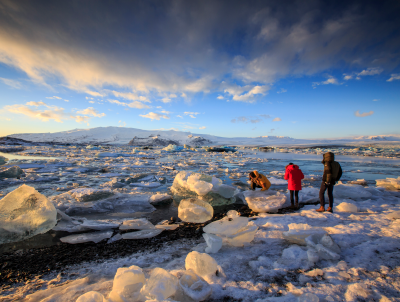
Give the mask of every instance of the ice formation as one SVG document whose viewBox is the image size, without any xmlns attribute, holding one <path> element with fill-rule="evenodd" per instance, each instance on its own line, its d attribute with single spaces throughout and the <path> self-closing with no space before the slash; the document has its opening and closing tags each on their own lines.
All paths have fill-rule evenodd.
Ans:
<svg viewBox="0 0 400 302">
<path fill-rule="evenodd" d="M 309 248 L 309 260 L 312 262 L 316 262 L 320 259 L 331 260 L 336 260 L 340 259 L 340 255 L 341 249 L 333 240 L 328 234 L 322 236 L 319 234 L 313 234 L 305 239 L 306 243 Z M 318 256 L 317 258 L 314 253 Z"/>
<path fill-rule="evenodd" d="M 305 239 L 310 236 L 313 235 L 321 235 L 321 237 L 326 234 L 326 231 L 321 228 L 315 228 L 307 224 L 300 224 L 292 223 L 288 225 L 289 229 L 290 230 L 282 233 L 283 237 L 290 242 L 297 244 L 303 245 L 307 245 Z"/>
<path fill-rule="evenodd" d="M 141 296 L 140 292 L 146 281 L 144 274 L 139 266 L 131 265 L 133 266 L 118 268 L 114 278 L 112 290 L 109 295 L 108 300 L 111 302 L 116 302 L 137 301 Z"/>
<path fill-rule="evenodd" d="M 388 214 L 386 217 L 390 219 L 400 219 L 400 211 L 395 211 L 393 212 Z"/>
<path fill-rule="evenodd" d="M 80 296 L 76 301 L 77 302 L 106 302 L 106 301 L 104 297 L 101 293 L 94 291 L 90 291 Z"/>
<path fill-rule="evenodd" d="M 139 218 L 141 219 L 127 220 L 123 221 L 122 225 L 119 226 L 119 229 L 122 230 L 130 230 L 134 229 L 138 230 L 153 229 L 155 228 L 153 224 L 145 218 Z"/>
<path fill-rule="evenodd" d="M 240 192 L 237 189 L 228 185 L 224 185 L 220 179 L 210 176 L 198 173 L 194 173 L 189 171 L 180 171 L 175 178 L 171 190 L 174 196 L 174 200 L 178 202 L 183 199 L 192 198 L 197 198 L 207 202 L 214 206 L 234 203 L 236 199 L 234 196 Z"/>
<path fill-rule="evenodd" d="M 196 274 L 191 270 L 186 270 L 180 278 L 179 281 L 179 287 L 177 292 L 174 298 L 175 300 L 184 302 L 187 301 L 203 301 L 207 299 L 212 293 L 212 289 L 210 285 L 201 277 Z"/>
<path fill-rule="evenodd" d="M 172 202 L 172 196 L 168 194 L 156 194 L 151 196 L 149 202 L 153 205 L 157 206 L 158 205 L 167 204 Z"/>
<path fill-rule="evenodd" d="M 165 270 L 161 268 L 157 267 L 152 270 L 150 276 L 142 290 L 142 294 L 148 299 L 156 299 L 160 301 L 163 301 L 176 294 L 178 286 L 178 279 Z"/>
<path fill-rule="evenodd" d="M 400 175 L 397 179 L 395 178 L 377 179 L 376 181 L 376 185 L 382 187 L 384 187 L 389 190 L 400 190 Z"/>
<path fill-rule="evenodd" d="M 61 211 L 57 209 L 57 212 L 61 219 L 59 219 L 56 226 L 51 229 L 57 231 L 78 232 L 90 230 L 108 230 L 114 228 L 118 228 L 121 223 L 116 223 L 112 222 L 96 220 L 89 220 L 83 217 L 78 218 L 69 216 Z"/>
<path fill-rule="evenodd" d="M 182 221 L 196 223 L 202 223 L 211 219 L 213 216 L 214 211 L 212 206 L 208 203 L 202 200 L 194 198 L 190 198 L 188 199 L 184 199 L 180 201 L 178 209 L 178 216 Z"/>
<path fill-rule="evenodd" d="M 341 212 L 347 212 L 354 213 L 358 211 L 358 210 L 357 206 L 351 203 L 345 202 L 343 202 L 337 205 L 335 210 Z"/>
<path fill-rule="evenodd" d="M 216 235 L 211 234 L 203 233 L 203 236 L 206 242 L 208 247 L 205 250 L 206 253 L 217 253 L 220 249 L 222 246 L 222 238 Z"/>
<path fill-rule="evenodd" d="M 2 199 L 0 201 L 0 244 L 19 241 L 29 238 L 35 235 L 44 233 L 53 228 L 56 224 L 57 211 L 52 203 L 43 195 L 39 193 L 32 187 L 25 185 L 23 185 L 8 194 Z"/>
<path fill-rule="evenodd" d="M 158 229 L 154 228 L 156 229 L 148 229 L 135 232 L 131 232 L 122 234 L 122 238 L 125 239 L 138 239 L 151 238 L 156 236 L 160 234 L 163 230 L 162 229 Z"/>
<path fill-rule="evenodd" d="M 2 156 L 0 156 L 0 165 L 2 165 L 6 163 L 8 161 L 7 158 L 6 158 Z"/>
<path fill-rule="evenodd" d="M 13 167 L 6 168 L 2 168 L 0 172 L 0 179 L 5 178 L 18 178 L 22 175 L 24 175 L 24 172 L 20 167 L 16 166 L 11 166 Z"/>
<path fill-rule="evenodd" d="M 334 198 L 347 199 L 345 198 L 356 200 L 372 198 L 372 194 L 362 186 L 358 185 L 350 184 L 339 184 L 334 186 L 333 194 Z M 326 200 L 327 196 L 326 194 L 325 198 Z"/>
<path fill-rule="evenodd" d="M 218 265 L 214 258 L 209 255 L 205 253 L 200 253 L 195 251 L 191 251 L 186 257 L 185 262 L 185 266 L 186 270 L 193 270 L 194 273 L 207 280 L 214 276 L 218 270 Z"/>
<path fill-rule="evenodd" d="M 102 189 L 84 188 L 80 188 L 78 189 L 74 189 L 70 191 L 69 192 L 70 195 L 80 202 L 85 202 L 94 201 L 106 198 L 114 194 L 111 190 L 107 189 Z"/>
<path fill-rule="evenodd" d="M 278 209 L 282 208 L 285 203 L 287 199 L 286 195 L 272 190 L 262 191 L 255 191 L 250 190 L 243 192 L 246 202 L 250 209 L 251 209 L 255 212 L 259 212 L 263 213 L 268 212 L 277 212 Z"/>
<path fill-rule="evenodd" d="M 109 238 L 113 235 L 113 231 L 97 231 L 99 232 L 94 232 L 86 233 L 71 235 L 64 237 L 60 238 L 60 241 L 65 243 L 74 244 L 89 242 L 92 242 L 97 243 L 105 239 Z"/>
</svg>

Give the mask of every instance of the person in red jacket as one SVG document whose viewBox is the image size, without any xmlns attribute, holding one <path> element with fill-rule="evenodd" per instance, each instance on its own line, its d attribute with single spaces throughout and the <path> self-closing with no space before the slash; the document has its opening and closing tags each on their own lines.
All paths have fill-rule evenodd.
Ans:
<svg viewBox="0 0 400 302">
<path fill-rule="evenodd" d="M 286 169 L 284 179 L 289 181 L 288 182 L 288 189 L 290 192 L 291 208 L 294 209 L 298 209 L 298 191 L 302 189 L 301 184 L 301 180 L 305 178 L 302 172 L 297 165 L 292 164 L 294 163 L 290 163 L 285 167 Z M 293 195 L 295 195 L 295 199 L 296 203 L 294 206 L 294 199 Z"/>
</svg>

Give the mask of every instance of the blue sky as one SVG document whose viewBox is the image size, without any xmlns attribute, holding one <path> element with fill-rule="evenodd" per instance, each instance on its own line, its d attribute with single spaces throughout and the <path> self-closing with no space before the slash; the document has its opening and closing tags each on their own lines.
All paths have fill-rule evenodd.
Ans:
<svg viewBox="0 0 400 302">
<path fill-rule="evenodd" d="M 229 137 L 241 136 L 250 137 L 272 135 L 300 138 L 327 138 L 362 135 L 400 134 L 400 28 L 398 20 L 400 5 L 397 1 L 289 1 L 282 3 L 271 1 L 39 1 L 0 1 L 0 136 L 17 133 L 52 132 L 103 126 L 118 126 L 145 129 L 173 129 Z"/>
</svg>

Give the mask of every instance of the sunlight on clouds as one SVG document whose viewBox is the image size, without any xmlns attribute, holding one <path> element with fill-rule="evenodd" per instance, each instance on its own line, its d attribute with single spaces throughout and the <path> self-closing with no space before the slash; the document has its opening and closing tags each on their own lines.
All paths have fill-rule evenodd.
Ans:
<svg viewBox="0 0 400 302">
<path fill-rule="evenodd" d="M 138 101 L 133 101 L 130 103 L 121 102 L 117 100 L 108 100 L 109 103 L 115 104 L 123 106 L 127 106 L 131 108 L 142 109 L 147 109 L 151 107 L 149 106 L 144 104 Z"/>
<path fill-rule="evenodd" d="M 364 117 L 369 116 L 375 113 L 374 112 L 374 111 L 367 112 L 363 113 L 360 113 L 358 109 L 354 114 L 356 117 Z"/>
<path fill-rule="evenodd" d="M 328 79 L 326 81 L 318 82 L 314 82 L 313 81 L 312 86 L 315 90 L 316 86 L 321 85 L 325 85 L 332 84 L 337 85 L 339 84 L 338 80 L 334 77 L 330 75 L 328 75 Z"/>
<path fill-rule="evenodd" d="M 272 122 L 276 122 L 281 121 L 281 118 L 277 117 L 278 118 L 274 118 L 272 121 Z"/>
<path fill-rule="evenodd" d="M 392 82 L 394 80 L 400 80 L 400 74 L 391 74 L 391 78 L 388 79 L 387 82 Z"/>
<path fill-rule="evenodd" d="M 206 129 L 206 126 L 201 126 L 203 127 L 199 127 L 200 130 Z"/>
<path fill-rule="evenodd" d="M 224 97 L 220 95 L 216 98 L 219 99 L 221 100 L 225 98 Z"/>
<path fill-rule="evenodd" d="M 97 110 L 92 107 L 89 107 L 85 109 L 80 111 L 77 111 L 77 113 L 85 115 L 89 115 L 97 117 L 103 117 L 107 114 L 103 113 L 98 113 Z"/>
<path fill-rule="evenodd" d="M 145 115 L 140 115 L 141 117 L 148 118 L 152 120 L 160 120 L 161 118 L 165 119 L 169 119 L 171 118 L 167 115 L 164 115 L 152 112 L 149 113 Z"/>
<path fill-rule="evenodd" d="M 255 95 L 265 95 L 270 88 L 270 87 L 266 85 L 264 86 L 258 86 L 260 85 L 253 86 L 249 85 L 243 86 L 234 85 L 230 85 L 225 88 L 224 92 L 225 92 L 233 96 L 232 99 L 235 101 L 249 102 L 250 103 L 255 102 L 255 98 L 254 100 Z M 225 82 L 224 84 L 223 82 L 224 86 L 226 86 Z"/>
<path fill-rule="evenodd" d="M 42 101 L 37 102 L 31 101 L 29 102 L 27 102 L 26 105 L 31 106 L 36 106 L 34 107 L 42 106 L 51 107 L 49 106 L 45 103 Z"/>
<path fill-rule="evenodd" d="M 62 99 L 62 98 L 57 96 L 54 96 L 50 97 L 45 97 L 48 99 Z"/>
</svg>

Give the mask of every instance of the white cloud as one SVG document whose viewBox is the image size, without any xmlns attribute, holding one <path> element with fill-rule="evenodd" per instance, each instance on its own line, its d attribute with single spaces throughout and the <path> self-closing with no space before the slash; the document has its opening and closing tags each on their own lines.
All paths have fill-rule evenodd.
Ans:
<svg viewBox="0 0 400 302">
<path fill-rule="evenodd" d="M 188 115 L 191 116 L 201 114 L 198 112 L 184 112 L 184 115 Z"/>
<path fill-rule="evenodd" d="M 65 99 L 64 100 L 65 102 L 69 102 L 69 100 Z"/>
<path fill-rule="evenodd" d="M 148 98 L 144 96 L 140 96 L 134 93 L 126 92 L 120 92 L 116 91 L 112 90 L 114 91 L 109 91 L 116 97 L 121 98 L 133 101 L 150 102 Z M 104 90 L 104 92 L 108 92 L 108 90 Z"/>
<path fill-rule="evenodd" d="M 360 113 L 358 109 L 354 114 L 356 117 L 364 117 L 369 116 L 375 113 L 374 112 L 374 111 L 367 112 L 363 113 Z"/>
<path fill-rule="evenodd" d="M 278 94 L 287 92 L 287 90 L 283 88 L 282 88 L 278 91 L 277 92 Z"/>
<path fill-rule="evenodd" d="M 18 81 L 4 78 L 0 77 L 0 80 L 5 84 L 8 86 L 9 86 L 15 89 L 20 89 L 22 88 L 22 84 Z"/>
<path fill-rule="evenodd" d="M 257 116 L 242 116 L 235 118 L 230 121 L 233 123 L 237 123 L 241 122 L 246 123 L 258 123 L 263 121 L 263 119 L 267 119 L 272 117 L 269 115 L 261 114 Z"/>
<path fill-rule="evenodd" d="M 225 98 L 224 97 L 220 95 L 216 98 L 219 99 L 221 100 Z"/>
<path fill-rule="evenodd" d="M 94 104 L 96 102 L 94 101 L 89 101 L 89 103 Z"/>
<path fill-rule="evenodd" d="M 161 113 L 166 114 L 170 114 L 173 113 L 166 110 L 162 110 Z"/>
<path fill-rule="evenodd" d="M 109 99 L 108 102 L 119 105 L 123 106 L 127 106 L 131 108 L 142 109 L 147 109 L 151 107 L 147 105 L 142 103 L 139 101 L 132 101 L 131 103 L 127 103 L 116 100 L 113 100 Z"/>
<path fill-rule="evenodd" d="M 184 118 L 180 115 L 177 115 L 177 117 L 182 118 Z"/>
<path fill-rule="evenodd" d="M 34 107 L 42 106 L 51 107 L 49 106 L 45 103 L 42 101 L 37 102 L 31 101 L 29 102 L 27 102 L 26 105 L 31 106 L 36 106 Z"/>
<path fill-rule="evenodd" d="M 190 114 L 189 116 L 192 118 L 196 118 L 196 116 Z"/>
<path fill-rule="evenodd" d="M 358 76 L 375 75 L 379 74 L 384 70 L 381 68 L 370 68 L 366 69 L 357 74 Z"/>
<path fill-rule="evenodd" d="M 252 87 L 248 92 L 241 94 L 241 91 L 246 90 L 246 88 L 242 87 L 238 89 L 226 89 L 225 92 L 227 92 L 233 95 L 232 100 L 237 101 L 250 102 L 250 103 L 255 101 L 254 96 L 259 94 L 264 95 L 271 88 L 268 86 L 257 86 L 259 85 Z"/>
<path fill-rule="evenodd" d="M 50 97 L 45 97 L 48 99 L 62 99 L 62 98 L 57 96 L 54 96 Z"/>
<path fill-rule="evenodd" d="M 316 86 L 321 85 L 325 85 L 332 84 L 337 85 L 339 84 L 338 80 L 334 77 L 330 75 L 328 75 L 328 79 L 324 81 L 320 82 L 313 82 L 312 84 L 313 88 L 316 88 Z"/>
<path fill-rule="evenodd" d="M 206 126 L 203 126 L 198 128 L 200 129 L 203 130 L 201 129 L 206 129 Z"/>
<path fill-rule="evenodd" d="M 165 119 L 169 119 L 170 117 L 167 115 L 162 115 L 157 113 L 151 112 L 145 115 L 140 115 L 141 117 L 148 118 L 152 120 L 160 120 L 161 118 Z"/>
<path fill-rule="evenodd" d="M 160 100 L 164 103 L 168 103 L 171 102 L 171 98 L 167 97 L 165 97 Z"/>
<path fill-rule="evenodd" d="M 391 82 L 394 80 L 400 80 L 400 74 L 391 74 L 391 77 L 386 81 Z"/>
<path fill-rule="evenodd" d="M 89 107 L 85 109 L 80 111 L 77 111 L 77 113 L 85 115 L 89 115 L 97 117 L 103 117 L 107 114 L 103 113 L 98 113 L 98 111 L 92 107 Z"/>
<path fill-rule="evenodd" d="M 373 101 L 376 101 L 374 102 L 379 101 L 380 101 L 380 99 L 373 99 Z"/>
<path fill-rule="evenodd" d="M 275 118 L 271 121 L 274 122 L 281 121 L 281 118 L 277 117 L 278 118 Z"/>
<path fill-rule="evenodd" d="M 173 93 L 168 96 L 171 98 L 176 98 L 177 96 L 177 95 Z"/>
<path fill-rule="evenodd" d="M 92 100 L 94 99 L 91 97 L 85 97 L 87 100 L 89 99 Z"/>
<path fill-rule="evenodd" d="M 352 75 L 342 74 L 344 75 L 343 79 L 346 80 L 350 80 L 354 77 Z"/>
</svg>

